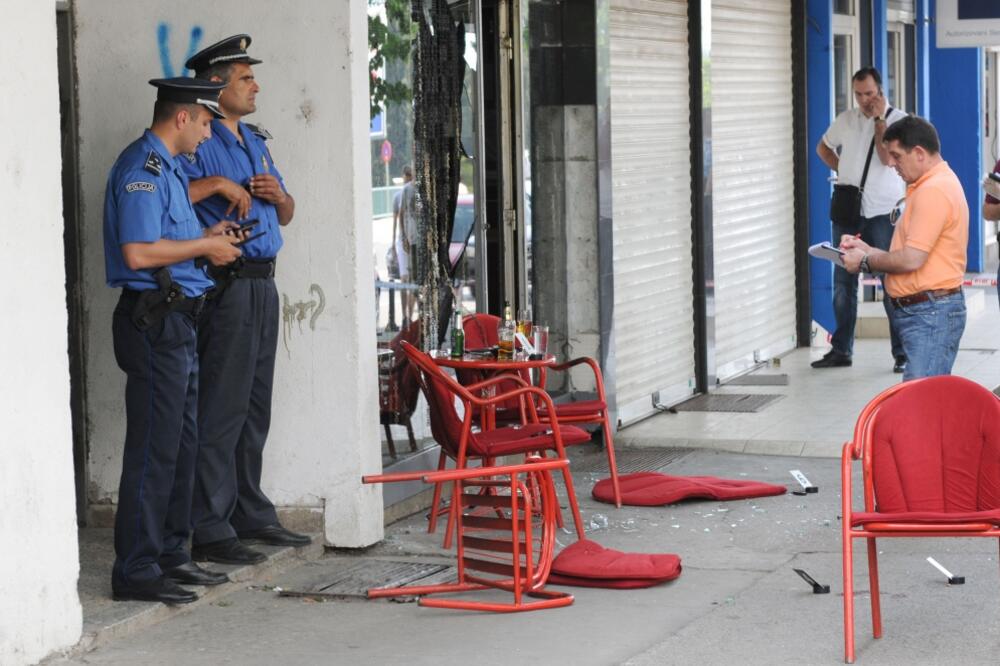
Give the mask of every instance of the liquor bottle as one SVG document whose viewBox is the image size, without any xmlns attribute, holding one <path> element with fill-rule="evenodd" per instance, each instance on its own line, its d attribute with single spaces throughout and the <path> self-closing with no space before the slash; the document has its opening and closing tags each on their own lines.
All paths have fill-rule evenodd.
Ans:
<svg viewBox="0 0 1000 666">
<path fill-rule="evenodd" d="M 509 360 L 513 358 L 516 323 L 513 319 L 510 304 L 505 302 L 504 317 L 498 329 L 498 359 L 505 360 Z"/>
<path fill-rule="evenodd" d="M 461 311 L 456 311 L 451 340 L 451 358 L 463 358 L 465 339 Z"/>
</svg>

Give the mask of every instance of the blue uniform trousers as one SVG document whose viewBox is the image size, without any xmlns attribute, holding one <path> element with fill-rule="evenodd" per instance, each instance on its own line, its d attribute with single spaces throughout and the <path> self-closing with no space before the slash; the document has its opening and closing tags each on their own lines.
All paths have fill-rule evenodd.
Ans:
<svg viewBox="0 0 1000 666">
<path fill-rule="evenodd" d="M 206 544 L 235 537 L 237 532 L 253 530 L 279 523 L 274 506 L 261 489 L 262 455 L 270 424 L 272 388 L 279 326 L 278 296 L 273 278 L 240 278 L 234 280 L 218 297 L 209 301 L 199 323 L 198 347 L 202 365 L 199 393 L 199 446 L 192 516 L 195 544 Z"/>
<path fill-rule="evenodd" d="M 197 444 L 197 409 L 198 367 L 195 321 L 191 314 L 174 312 L 143 333 L 130 320 L 136 293 L 124 290 L 113 316 L 113 337 L 116 362 L 127 375 L 125 397 L 127 427 L 115 525 L 114 541 L 116 557 L 112 575 L 114 582 L 119 585 L 156 579 L 163 571 L 191 561 L 186 549 L 190 531 L 190 517 Z"/>
</svg>

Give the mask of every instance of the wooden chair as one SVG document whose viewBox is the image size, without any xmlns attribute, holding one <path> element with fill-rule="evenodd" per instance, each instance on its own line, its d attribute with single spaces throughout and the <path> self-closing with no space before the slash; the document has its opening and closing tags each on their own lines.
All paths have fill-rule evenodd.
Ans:
<svg viewBox="0 0 1000 666">
<path fill-rule="evenodd" d="M 373 589 L 368 591 L 368 598 L 420 596 L 419 605 L 432 607 L 495 612 L 519 612 L 566 606 L 573 603 L 573 595 L 545 589 L 554 557 L 557 502 L 551 473 L 557 469 L 566 474 L 568 460 L 531 457 L 522 464 L 497 467 L 406 473 L 362 477 L 365 484 L 418 480 L 437 485 L 450 482 L 455 484 L 457 504 L 463 512 L 456 523 L 457 581 L 443 584 Z M 463 592 L 492 588 L 512 592 L 513 602 L 465 600 L 461 598 L 429 599 L 422 595 Z M 487 516 L 478 515 L 484 507 L 495 513 Z"/>
<path fill-rule="evenodd" d="M 483 432 L 474 432 L 472 428 L 473 415 L 481 409 L 525 396 L 552 410 L 552 399 L 540 388 L 528 385 L 516 377 L 504 375 L 465 387 L 443 372 L 428 355 L 404 341 L 402 348 L 418 373 L 419 384 L 427 400 L 433 436 L 441 447 L 442 455 L 438 470 L 443 470 L 446 458 L 451 458 L 459 470 L 467 469 L 470 462 L 478 461 L 487 466 L 503 456 L 553 453 L 557 459 L 567 459 L 564 447 L 590 441 L 590 434 L 573 426 L 562 426 L 557 417 L 546 424 L 536 423 L 517 424 Z M 575 527 L 579 538 L 583 538 L 584 531 L 571 474 L 566 467 L 562 471 Z M 488 398 L 479 397 L 478 393 L 482 388 L 512 381 L 519 384 L 516 388 Z M 430 521 L 429 532 L 435 529 L 442 485 L 436 482 Z M 452 502 L 444 546 L 449 547 L 454 523 L 458 517 L 459 502 Z M 452 496 L 456 498 L 459 489 L 456 484 Z M 462 413 L 457 412 L 456 403 L 461 405 Z"/>
<path fill-rule="evenodd" d="M 855 662 L 854 625 L 853 539 L 866 538 L 870 582 L 873 635 L 878 640 L 882 635 L 876 538 L 885 537 L 983 537 L 1000 539 L 1000 400 L 988 390 L 961 377 L 939 376 L 897 384 L 878 395 L 862 410 L 855 427 L 853 440 L 845 444 L 842 457 L 844 617 L 845 663 Z M 864 511 L 854 511 L 852 499 L 852 463 L 861 459 L 863 478 Z"/>
</svg>

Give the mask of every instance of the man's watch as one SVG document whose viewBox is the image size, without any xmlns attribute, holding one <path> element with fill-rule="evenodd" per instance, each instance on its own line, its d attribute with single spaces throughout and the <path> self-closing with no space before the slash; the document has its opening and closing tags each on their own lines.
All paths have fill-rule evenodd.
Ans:
<svg viewBox="0 0 1000 666">
<path fill-rule="evenodd" d="M 869 255 L 865 254 L 861 260 L 859 266 L 861 272 L 868 273 L 872 273 L 869 263 Z"/>
</svg>

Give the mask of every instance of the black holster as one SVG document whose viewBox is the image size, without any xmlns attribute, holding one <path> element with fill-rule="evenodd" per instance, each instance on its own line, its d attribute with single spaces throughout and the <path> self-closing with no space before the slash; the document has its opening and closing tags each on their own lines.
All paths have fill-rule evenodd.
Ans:
<svg viewBox="0 0 1000 666">
<path fill-rule="evenodd" d="M 138 298 L 131 315 L 131 319 L 134 325 L 141 331 L 147 330 L 164 319 L 170 312 L 180 308 L 186 299 L 180 286 L 173 280 L 168 268 L 162 267 L 152 274 L 156 279 L 159 289 L 143 291 Z"/>
</svg>

